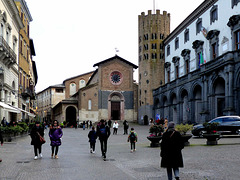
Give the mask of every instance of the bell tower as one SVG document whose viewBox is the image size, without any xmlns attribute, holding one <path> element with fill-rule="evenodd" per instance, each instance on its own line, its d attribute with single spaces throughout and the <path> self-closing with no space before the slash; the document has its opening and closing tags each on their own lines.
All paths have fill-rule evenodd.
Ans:
<svg viewBox="0 0 240 180">
<path fill-rule="evenodd" d="M 139 124 L 148 124 L 150 118 L 156 119 L 153 116 L 152 110 L 154 102 L 153 101 L 153 97 L 152 90 L 159 87 L 159 86 L 164 85 L 164 49 L 163 42 L 164 38 L 168 36 L 170 32 L 170 14 L 163 10 L 163 14 L 160 14 L 160 10 L 156 10 L 156 13 L 149 10 L 147 16 L 143 11 L 138 17 L 138 52 L 139 78 L 138 103 L 139 101 L 138 110 L 138 118 Z"/>
</svg>

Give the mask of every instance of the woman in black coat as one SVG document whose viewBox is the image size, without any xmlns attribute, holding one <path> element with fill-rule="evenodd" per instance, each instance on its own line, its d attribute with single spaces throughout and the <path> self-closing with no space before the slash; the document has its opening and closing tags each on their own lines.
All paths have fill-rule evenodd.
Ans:
<svg viewBox="0 0 240 180">
<path fill-rule="evenodd" d="M 184 142 L 183 144 L 182 138 L 180 133 L 174 129 L 175 124 L 172 122 L 170 122 L 167 130 L 163 135 L 161 143 L 161 154 L 160 154 L 162 158 L 161 163 L 161 167 L 167 168 L 168 179 L 171 180 L 172 180 L 172 170 L 173 170 L 175 177 L 176 180 L 180 179 L 179 178 L 179 167 L 183 167 L 183 160 L 181 151 L 184 147 Z"/>
<path fill-rule="evenodd" d="M 41 154 L 42 147 L 42 143 L 40 141 L 40 136 L 39 136 L 40 134 L 43 138 L 44 134 L 44 129 L 41 125 L 40 127 L 40 123 L 38 122 L 36 122 L 32 129 L 30 133 L 31 139 L 31 145 L 35 146 L 34 147 L 34 151 L 35 155 L 34 159 L 36 160 L 38 159 L 38 155 L 37 151 L 38 149 L 40 158 L 42 158 L 42 152 Z"/>
<path fill-rule="evenodd" d="M 1 132 L 1 129 L 0 132 L 0 137 L 1 147 L 3 144 L 3 140 Z M 0 159 L 0 162 L 2 162 L 2 159 Z"/>
</svg>

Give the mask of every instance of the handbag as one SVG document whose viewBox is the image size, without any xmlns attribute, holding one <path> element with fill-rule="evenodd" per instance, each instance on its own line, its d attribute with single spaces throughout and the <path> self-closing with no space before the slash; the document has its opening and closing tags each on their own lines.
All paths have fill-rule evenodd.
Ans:
<svg viewBox="0 0 240 180">
<path fill-rule="evenodd" d="M 39 135 L 41 145 L 42 143 L 43 145 L 46 141 L 39 133 L 39 132 L 36 133 Z"/>
</svg>

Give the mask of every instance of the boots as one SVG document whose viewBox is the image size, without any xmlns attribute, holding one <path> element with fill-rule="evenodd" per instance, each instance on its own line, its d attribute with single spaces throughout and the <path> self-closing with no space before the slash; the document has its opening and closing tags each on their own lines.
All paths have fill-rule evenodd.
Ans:
<svg viewBox="0 0 240 180">
<path fill-rule="evenodd" d="M 175 177 L 176 180 L 180 180 L 179 177 Z"/>
</svg>

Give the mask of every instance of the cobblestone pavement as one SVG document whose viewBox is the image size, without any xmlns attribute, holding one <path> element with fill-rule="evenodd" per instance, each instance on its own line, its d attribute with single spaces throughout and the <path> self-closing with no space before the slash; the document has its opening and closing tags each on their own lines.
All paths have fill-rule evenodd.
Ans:
<svg viewBox="0 0 240 180">
<path fill-rule="evenodd" d="M 28 136 L 18 138 L 9 143 L 6 143 L 0 147 L 0 157 L 4 160 L 0 164 L 0 180 L 9 180 L 13 179 L 20 180 L 49 180 L 102 180 L 132 180 L 136 179 L 145 180 L 167 179 L 166 170 L 159 167 L 160 161 L 160 149 L 149 147 L 150 143 L 147 139 L 148 131 L 149 127 L 133 124 L 134 127 L 139 137 L 137 144 L 137 151 L 130 154 L 130 146 L 127 140 L 127 136 L 123 135 L 123 131 L 122 127 L 119 128 L 118 135 L 111 135 L 108 144 L 107 161 L 103 161 L 101 157 L 99 141 L 97 140 L 96 146 L 96 154 L 89 154 L 89 145 L 87 135 L 89 130 L 65 128 L 61 146 L 59 150 L 59 159 L 51 159 L 49 141 L 47 134 L 48 130 L 45 131 L 47 143 L 43 145 L 43 159 L 33 160 L 34 157 L 33 148 L 30 144 L 30 137 Z M 220 139 L 217 146 L 206 146 L 206 139 L 196 138 L 190 138 L 190 146 L 183 148 L 184 166 L 186 167 L 180 169 L 180 179 L 185 180 L 240 180 L 240 136 L 229 136 Z"/>
</svg>

